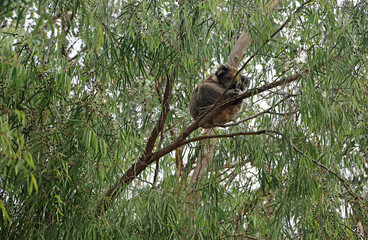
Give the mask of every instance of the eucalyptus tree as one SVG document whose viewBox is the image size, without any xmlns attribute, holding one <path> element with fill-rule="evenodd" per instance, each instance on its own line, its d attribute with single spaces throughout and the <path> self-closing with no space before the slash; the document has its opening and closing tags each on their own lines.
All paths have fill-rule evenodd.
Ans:
<svg viewBox="0 0 368 240">
<path fill-rule="evenodd" d="M 368 167 L 368 64 L 368 1 L 229 1 L 221 0 L 199 1 L 156 1 L 102 0 L 80 1 L 5 1 L 0 1 L 0 185 L 1 236 L 6 239 L 87 239 L 302 239 L 356 239 L 368 237 L 367 181 Z M 213 111 L 196 121 L 192 120 L 188 111 L 188 101 L 195 87 L 221 64 L 227 62 L 236 67 L 251 79 L 251 86 L 239 98 L 244 99 L 244 107 L 235 121 L 207 132 L 197 127 L 213 115 Z M 213 107 L 226 107 L 232 102 L 225 102 Z"/>
</svg>

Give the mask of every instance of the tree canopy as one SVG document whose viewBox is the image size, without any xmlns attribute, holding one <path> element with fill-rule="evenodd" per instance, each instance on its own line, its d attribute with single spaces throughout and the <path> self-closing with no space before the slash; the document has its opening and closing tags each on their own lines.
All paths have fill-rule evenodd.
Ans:
<svg viewBox="0 0 368 240">
<path fill-rule="evenodd" d="M 3 0 L 0 6 L 0 238 L 9 239 L 363 239 L 368 238 L 368 1 L 276 1 L 210 0 L 206 1 L 124 0 L 17 1 Z M 208 131 L 199 128 L 199 121 L 211 118 L 211 112 L 197 121 L 192 120 L 188 110 L 188 102 L 195 87 L 221 64 L 230 61 L 238 45 L 243 43 L 237 66 L 251 81 L 249 88 L 239 98 L 245 99 L 243 109 L 235 121 Z"/>
</svg>

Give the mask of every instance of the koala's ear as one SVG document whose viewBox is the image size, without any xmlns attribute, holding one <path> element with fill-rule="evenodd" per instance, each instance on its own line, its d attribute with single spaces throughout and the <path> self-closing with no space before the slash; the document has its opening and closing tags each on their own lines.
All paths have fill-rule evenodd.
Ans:
<svg viewBox="0 0 368 240">
<path fill-rule="evenodd" d="M 220 65 L 220 66 L 215 73 L 216 76 L 219 76 L 224 73 L 228 71 L 230 67 L 229 66 L 228 64 L 224 64 Z"/>
</svg>

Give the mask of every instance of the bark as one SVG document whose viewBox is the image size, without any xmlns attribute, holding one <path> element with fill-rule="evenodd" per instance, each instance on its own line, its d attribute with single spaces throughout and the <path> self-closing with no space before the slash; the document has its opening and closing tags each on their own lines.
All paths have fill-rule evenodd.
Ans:
<svg viewBox="0 0 368 240">
<path fill-rule="evenodd" d="M 251 43 L 251 37 L 249 32 L 244 32 L 246 31 L 242 32 L 242 33 L 234 46 L 234 47 L 228 58 L 227 63 L 231 66 L 233 66 L 238 69 L 241 62 L 244 58 L 246 54 L 247 50 Z"/>
<path fill-rule="evenodd" d="M 195 191 L 199 184 L 202 178 L 204 177 L 208 170 L 208 167 L 212 165 L 212 162 L 214 154 L 216 150 L 216 142 L 217 144 L 216 138 L 206 138 L 210 140 L 211 141 L 204 141 L 199 154 L 196 167 L 194 171 L 189 185 L 190 187 L 190 191 L 191 191 L 188 196 L 188 202 L 190 202 L 194 205 L 198 203 L 200 199 L 199 192 Z M 204 137 L 209 135 L 212 131 L 212 129 L 208 130 L 207 129 Z M 185 144 L 185 141 L 182 142 Z"/>
</svg>

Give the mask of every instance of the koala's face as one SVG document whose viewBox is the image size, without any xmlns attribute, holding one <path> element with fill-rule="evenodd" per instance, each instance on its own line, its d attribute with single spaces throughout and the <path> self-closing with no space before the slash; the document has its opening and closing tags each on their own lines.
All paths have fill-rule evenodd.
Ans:
<svg viewBox="0 0 368 240">
<path fill-rule="evenodd" d="M 237 69 L 233 67 L 226 64 L 225 65 L 221 65 L 215 73 L 218 83 L 226 87 L 231 82 L 237 71 Z"/>
</svg>

